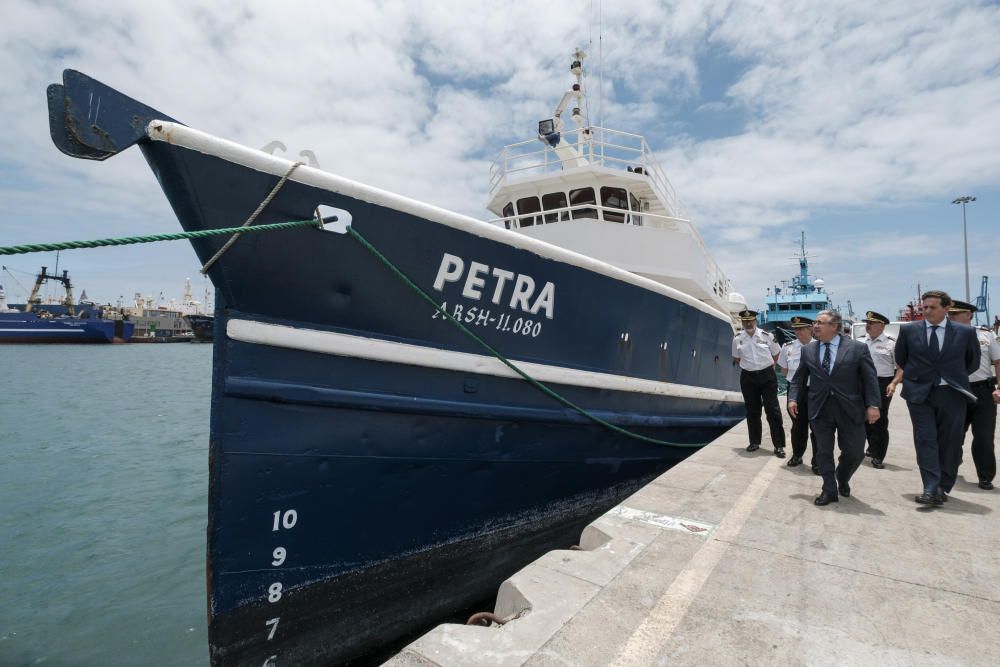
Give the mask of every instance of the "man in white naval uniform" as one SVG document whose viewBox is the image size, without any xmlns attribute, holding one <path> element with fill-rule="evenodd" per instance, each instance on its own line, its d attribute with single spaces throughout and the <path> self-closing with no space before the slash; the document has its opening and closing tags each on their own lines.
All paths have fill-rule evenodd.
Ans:
<svg viewBox="0 0 1000 667">
<path fill-rule="evenodd" d="M 866 431 L 868 446 L 867 456 L 872 457 L 872 466 L 877 469 L 883 469 L 889 440 L 888 425 L 888 413 L 890 404 L 896 388 L 903 378 L 903 371 L 895 364 L 895 338 L 884 333 L 885 325 L 890 322 L 889 318 L 874 311 L 867 311 L 864 319 L 866 334 L 857 340 L 867 345 L 875 366 L 881 399 L 880 414 L 879 420 L 873 424 L 866 423 Z"/>
<path fill-rule="evenodd" d="M 976 404 L 968 404 L 966 408 L 965 433 L 971 427 L 973 432 L 972 455 L 978 478 L 978 487 L 986 491 L 994 488 L 993 482 L 996 472 L 996 460 L 994 447 L 997 412 L 997 406 L 993 399 L 993 394 L 997 386 L 997 377 L 1000 373 L 1000 340 L 990 329 L 975 329 L 981 350 L 980 367 L 969 377 L 970 389 L 977 399 Z M 971 325 L 973 314 L 978 309 L 970 303 L 954 301 L 948 309 L 949 318 L 957 322 Z"/>
<path fill-rule="evenodd" d="M 800 409 L 796 417 L 792 417 L 791 436 L 792 454 L 786 465 L 791 468 L 802 464 L 806 449 L 807 441 L 811 441 L 811 467 L 814 474 L 819 474 L 819 469 L 816 457 L 816 438 L 814 433 L 810 433 L 807 402 L 807 398 L 804 394 L 799 403 Z M 803 316 L 792 316 L 791 325 L 796 338 L 782 346 L 776 362 L 788 380 L 792 378 L 800 363 L 802 347 L 813 340 L 813 320 Z"/>
<path fill-rule="evenodd" d="M 740 382 L 747 412 L 749 443 L 747 451 L 752 452 L 759 449 L 762 439 L 761 408 L 766 413 L 771 439 L 775 449 L 775 456 L 785 458 L 785 435 L 777 396 L 778 388 L 774 365 L 780 349 L 772 335 L 756 326 L 757 311 L 743 310 L 739 314 L 744 330 L 735 336 L 732 345 L 734 364 L 738 363 L 741 369 Z"/>
</svg>

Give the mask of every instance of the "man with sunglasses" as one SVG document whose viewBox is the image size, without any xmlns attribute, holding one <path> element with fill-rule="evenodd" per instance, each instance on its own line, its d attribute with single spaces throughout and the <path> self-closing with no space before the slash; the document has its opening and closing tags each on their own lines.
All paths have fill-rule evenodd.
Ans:
<svg viewBox="0 0 1000 667">
<path fill-rule="evenodd" d="M 865 422 L 871 424 L 878 421 L 881 403 L 876 372 L 871 355 L 866 345 L 841 334 L 842 318 L 836 311 L 824 310 L 817 315 L 815 327 L 816 340 L 803 347 L 799 366 L 788 387 L 788 410 L 794 419 L 799 412 L 799 397 L 807 396 L 809 421 L 816 436 L 817 457 L 823 481 L 822 491 L 813 501 L 819 507 L 839 500 L 839 496 L 849 497 L 851 493 L 850 480 L 864 458 Z M 834 444 L 835 436 L 841 451 L 838 463 L 834 465 Z"/>
</svg>

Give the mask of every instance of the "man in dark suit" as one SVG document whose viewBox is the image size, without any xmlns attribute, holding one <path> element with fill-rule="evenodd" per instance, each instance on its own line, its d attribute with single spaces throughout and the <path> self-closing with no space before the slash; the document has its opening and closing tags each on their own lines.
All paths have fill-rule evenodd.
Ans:
<svg viewBox="0 0 1000 667">
<path fill-rule="evenodd" d="M 961 454 L 967 401 L 975 401 L 975 396 L 970 392 L 969 375 L 979 368 L 981 352 L 974 329 L 967 325 L 947 320 L 947 309 L 952 303 L 950 296 L 943 291 L 927 291 L 922 296 L 924 320 L 901 325 L 895 349 L 896 362 L 903 370 L 903 387 L 901 395 L 907 403 L 912 423 L 917 460 L 923 483 L 923 492 L 915 498 L 918 503 L 937 506 L 945 502 L 955 482 Z"/>
<path fill-rule="evenodd" d="M 872 424 L 879 420 L 881 400 L 877 376 L 871 355 L 866 345 L 841 334 L 842 319 L 838 312 L 826 310 L 817 315 L 815 330 L 817 340 L 802 347 L 800 364 L 790 383 L 788 393 L 788 411 L 794 418 L 798 412 L 800 397 L 806 396 L 810 423 L 815 434 L 818 464 L 823 480 L 822 492 L 813 500 L 816 505 L 822 506 L 839 500 L 838 494 L 849 498 L 851 492 L 849 481 L 864 459 L 863 450 L 866 437 L 865 422 Z M 834 466 L 834 434 L 841 450 L 838 465 Z"/>
</svg>

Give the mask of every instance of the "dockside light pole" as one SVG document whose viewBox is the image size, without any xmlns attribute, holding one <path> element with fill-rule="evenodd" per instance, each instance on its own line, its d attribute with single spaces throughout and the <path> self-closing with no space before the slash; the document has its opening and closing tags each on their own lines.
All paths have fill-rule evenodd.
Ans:
<svg viewBox="0 0 1000 667">
<path fill-rule="evenodd" d="M 970 286 L 969 273 L 968 252 L 966 210 L 966 204 L 977 201 L 975 196 L 963 196 L 953 200 L 952 204 L 961 204 L 963 208 L 963 229 L 964 249 L 965 271 L 965 301 L 971 304 L 970 295 Z"/>
</svg>

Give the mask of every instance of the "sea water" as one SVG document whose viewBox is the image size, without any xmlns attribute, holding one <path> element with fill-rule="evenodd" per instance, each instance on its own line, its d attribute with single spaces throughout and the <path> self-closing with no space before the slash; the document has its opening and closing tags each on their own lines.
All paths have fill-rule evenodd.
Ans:
<svg viewBox="0 0 1000 667">
<path fill-rule="evenodd" d="M 204 665 L 208 663 L 205 580 L 211 345 L 185 343 L 132 345 L 0 345 L 0 665 Z"/>
</svg>

